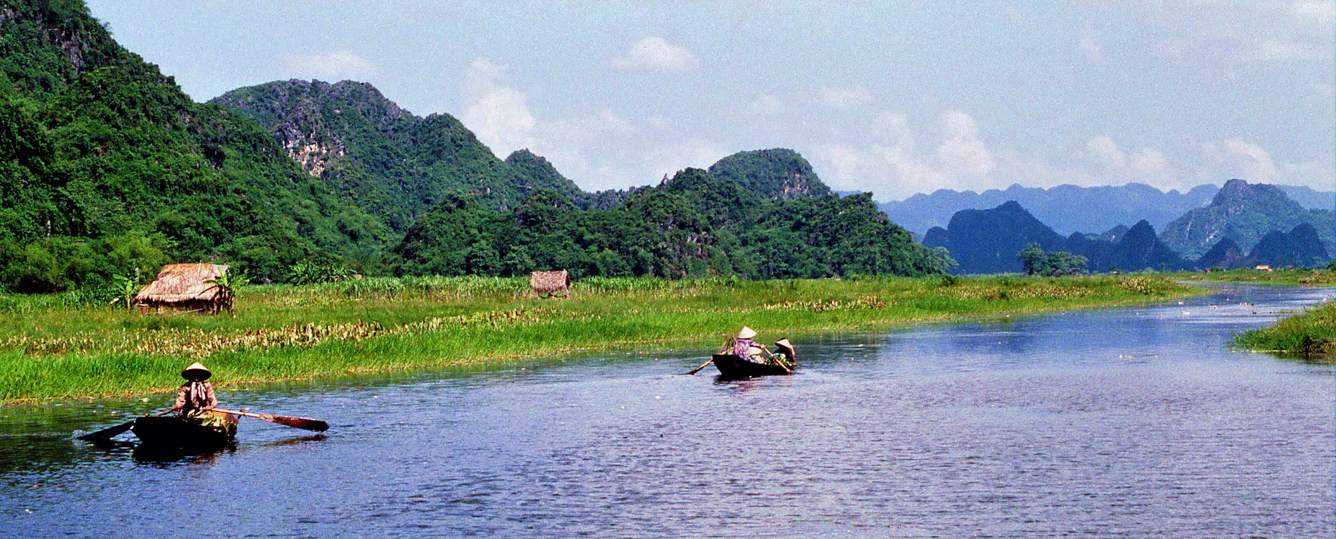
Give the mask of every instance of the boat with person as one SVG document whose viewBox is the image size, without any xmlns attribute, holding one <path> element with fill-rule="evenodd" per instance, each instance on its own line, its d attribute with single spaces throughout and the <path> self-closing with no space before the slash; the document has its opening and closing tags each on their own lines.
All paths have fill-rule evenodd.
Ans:
<svg viewBox="0 0 1336 539">
<path fill-rule="evenodd" d="M 785 338 L 775 343 L 777 351 L 773 353 L 758 343 L 752 343 L 751 339 L 755 337 L 755 332 L 749 328 L 745 328 L 719 353 L 713 355 L 711 361 L 720 373 L 721 377 L 729 379 L 776 375 L 791 375 L 796 367 L 796 351 L 791 343 Z M 740 355 L 739 350 L 747 350 L 747 356 Z M 738 341 L 743 340 L 744 346 L 737 346 Z"/>
<path fill-rule="evenodd" d="M 234 442 L 237 431 L 238 415 L 224 412 L 210 411 L 198 417 L 188 418 L 177 416 L 146 416 L 135 419 L 131 431 L 145 445 L 163 448 L 198 450 L 214 450 L 223 448 Z"/>
<path fill-rule="evenodd" d="M 712 356 L 713 362 L 722 377 L 731 379 L 736 378 L 747 378 L 772 375 L 791 375 L 793 371 L 779 364 L 767 363 L 761 363 L 741 358 L 732 354 L 716 354 Z"/>
<path fill-rule="evenodd" d="M 141 446 L 167 450 L 210 451 L 225 448 L 234 442 L 240 416 L 249 417 L 280 425 L 322 433 L 329 428 L 329 423 L 317 419 L 217 408 L 218 402 L 211 383 L 207 381 L 213 374 L 198 361 L 182 371 L 181 375 L 186 381 L 178 390 L 176 401 L 172 408 L 153 415 L 147 415 L 90 433 L 79 436 L 78 439 L 100 445 L 110 445 L 113 438 L 130 430 L 141 440 Z"/>
</svg>

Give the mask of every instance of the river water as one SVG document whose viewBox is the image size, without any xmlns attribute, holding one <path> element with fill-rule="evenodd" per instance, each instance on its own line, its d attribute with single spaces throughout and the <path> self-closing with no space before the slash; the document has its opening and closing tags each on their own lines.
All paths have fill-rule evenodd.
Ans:
<svg viewBox="0 0 1336 539">
<path fill-rule="evenodd" d="M 223 394 L 225 404 L 326 418 L 334 425 L 325 437 L 310 437 L 266 423 L 244 422 L 234 451 L 165 461 L 140 458 L 128 447 L 101 451 L 70 439 L 73 430 L 114 421 L 129 405 L 83 405 L 0 411 L 0 536 L 103 535 L 575 535 L 908 535 L 1127 534 L 1331 536 L 1333 525 L 1333 368 L 1229 349 L 1232 335 L 1336 294 L 1322 289 L 1227 287 L 1216 295 L 1165 306 L 1071 313 L 992 324 L 941 325 L 893 333 L 796 342 L 802 361 L 798 375 L 724 383 L 707 376 L 681 376 L 701 359 L 693 356 L 595 358 L 463 377 Z"/>
</svg>

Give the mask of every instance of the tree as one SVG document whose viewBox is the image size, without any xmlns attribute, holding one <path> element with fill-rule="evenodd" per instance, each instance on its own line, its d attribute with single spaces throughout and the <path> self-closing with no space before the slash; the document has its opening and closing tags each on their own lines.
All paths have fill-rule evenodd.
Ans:
<svg viewBox="0 0 1336 539">
<path fill-rule="evenodd" d="M 1057 276 L 1074 275 L 1085 273 L 1088 261 L 1085 257 L 1062 251 L 1047 253 L 1037 244 L 1032 244 L 1021 251 L 1017 255 L 1027 275 Z"/>
</svg>

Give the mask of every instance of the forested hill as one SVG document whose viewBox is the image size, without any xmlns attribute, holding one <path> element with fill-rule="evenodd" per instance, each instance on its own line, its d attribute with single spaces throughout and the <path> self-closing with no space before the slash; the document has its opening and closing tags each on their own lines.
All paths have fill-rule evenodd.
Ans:
<svg viewBox="0 0 1336 539">
<path fill-rule="evenodd" d="M 80 1 L 40 2 L 0 0 L 0 126 L 0 278 L 0 284 L 18 290 L 54 290 L 90 282 L 106 282 L 114 275 L 153 270 L 165 260 L 220 259 L 245 266 L 256 278 L 277 277 L 293 262 L 316 257 L 334 257 L 354 263 L 373 257 L 389 239 L 386 226 L 295 166 L 262 128 L 250 120 L 220 107 L 196 104 L 154 66 L 119 46 Z"/>
<path fill-rule="evenodd" d="M 538 190 L 551 190 L 573 200 L 583 194 L 574 183 L 560 175 L 547 161 L 525 150 L 512 155 L 506 162 L 499 159 L 453 116 L 435 113 L 422 119 L 404 110 L 367 83 L 344 81 L 331 84 L 319 81 L 288 80 L 235 89 L 210 101 L 248 114 L 271 132 L 290 157 L 311 175 L 323 179 L 359 206 L 384 220 L 395 230 L 404 230 L 423 211 L 452 194 L 475 198 L 493 208 L 511 208 Z"/>
<path fill-rule="evenodd" d="M 708 168 L 708 172 L 717 178 L 734 182 L 762 197 L 774 199 L 794 199 L 815 196 L 825 196 L 833 193 L 818 177 L 807 160 L 791 149 L 776 148 L 772 149 L 739 152 L 723 158 Z"/>
<path fill-rule="evenodd" d="M 831 195 L 774 201 L 701 169 L 687 169 L 658 186 L 627 192 L 624 202 L 610 209 L 580 209 L 558 195 L 543 194 L 533 197 L 512 211 L 499 211 L 465 198 L 452 198 L 421 217 L 395 250 L 400 273 L 522 275 L 534 269 L 565 268 L 577 275 L 653 275 L 669 277 L 735 275 L 746 277 L 816 277 L 885 274 L 917 275 L 943 272 L 950 265 L 944 254 L 916 244 L 905 230 L 889 221 L 866 194 L 841 198 Z"/>
<path fill-rule="evenodd" d="M 565 267 L 581 275 L 735 275 L 756 277 L 934 273 L 943 270 L 948 260 L 919 245 L 877 210 L 868 196 L 833 197 L 800 155 L 787 149 L 743 152 L 720 161 L 712 173 L 691 169 L 657 186 L 585 194 L 543 158 L 523 149 L 501 161 L 455 118 L 441 113 L 419 118 L 403 110 L 366 83 L 285 81 L 234 90 L 208 104 L 195 103 L 156 67 L 118 45 L 81 2 L 0 0 L 0 207 L 0 289 L 37 292 L 80 288 L 102 294 L 143 284 L 163 263 L 211 260 L 226 263 L 260 281 L 292 279 L 302 265 L 361 272 L 521 274 L 531 269 Z"/>
</svg>

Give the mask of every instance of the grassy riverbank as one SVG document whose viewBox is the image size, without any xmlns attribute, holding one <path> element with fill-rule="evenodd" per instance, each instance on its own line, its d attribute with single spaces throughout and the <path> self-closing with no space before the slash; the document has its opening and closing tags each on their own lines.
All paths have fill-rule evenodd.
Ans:
<svg viewBox="0 0 1336 539">
<path fill-rule="evenodd" d="M 1203 281 L 1235 282 L 1284 285 L 1336 286 L 1336 271 L 1321 269 L 1280 269 L 1269 272 L 1246 269 L 1207 272 L 1189 272 L 1177 274 L 1186 280 Z"/>
<path fill-rule="evenodd" d="M 1328 304 L 1311 308 L 1302 313 L 1281 320 L 1269 327 L 1250 331 L 1237 335 L 1235 340 L 1239 347 L 1291 357 L 1319 358 L 1336 356 L 1336 305 Z M 1291 286 L 1336 286 L 1336 271 L 1324 269 L 1283 269 L 1267 272 L 1245 269 L 1219 272 L 1180 274 L 1187 280 L 1234 282 Z"/>
<path fill-rule="evenodd" d="M 1284 356 L 1311 359 L 1325 359 L 1336 357 L 1336 304 L 1328 303 L 1307 310 L 1300 314 L 1283 319 L 1269 327 L 1242 333 L 1235 338 L 1239 346 L 1252 350 L 1275 353 Z"/>
<path fill-rule="evenodd" d="M 1193 289 L 1158 275 L 1049 278 L 1019 277 L 752 281 L 726 280 L 587 279 L 575 285 L 572 299 L 528 298 L 524 279 L 468 278 L 367 279 L 312 286 L 252 286 L 240 291 L 236 312 L 230 315 L 164 314 L 142 315 L 117 308 L 69 303 L 63 296 L 0 296 L 0 405 L 75 398 L 130 397 L 174 389 L 179 369 L 192 360 L 207 362 L 221 387 L 432 370 L 481 369 L 590 351 L 700 347 L 702 355 L 742 324 L 752 325 L 767 339 L 846 331 L 876 330 L 923 322 L 988 319 L 1073 309 L 1158 302 L 1195 293 Z"/>
</svg>

